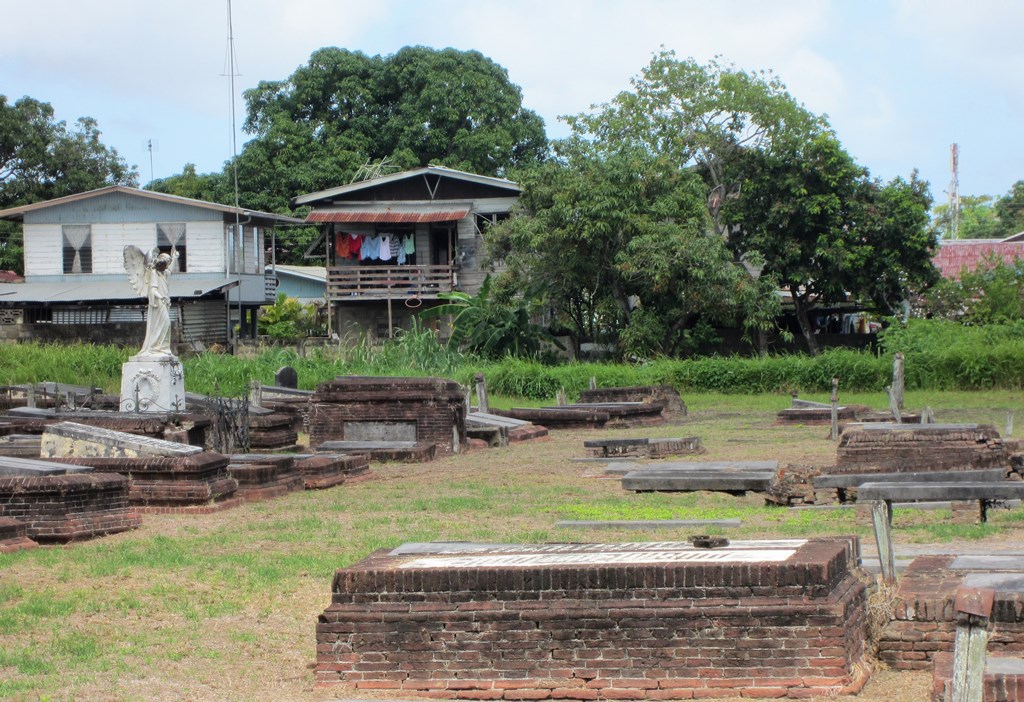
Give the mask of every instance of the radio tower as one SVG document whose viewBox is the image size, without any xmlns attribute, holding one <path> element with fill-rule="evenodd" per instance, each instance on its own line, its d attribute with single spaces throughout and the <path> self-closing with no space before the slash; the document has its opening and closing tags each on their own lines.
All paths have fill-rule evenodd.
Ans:
<svg viewBox="0 0 1024 702">
<path fill-rule="evenodd" d="M 958 164 L 959 148 L 957 143 L 951 144 L 951 181 L 949 189 L 949 199 L 950 221 L 949 236 L 954 239 L 958 238 L 959 223 L 960 215 L 960 201 L 958 171 Z"/>
</svg>

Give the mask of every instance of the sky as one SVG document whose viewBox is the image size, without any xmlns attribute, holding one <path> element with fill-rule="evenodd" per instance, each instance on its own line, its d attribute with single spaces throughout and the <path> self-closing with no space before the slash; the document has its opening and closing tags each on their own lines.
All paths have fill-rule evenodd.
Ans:
<svg viewBox="0 0 1024 702">
<path fill-rule="evenodd" d="M 569 134 L 559 116 L 583 112 L 623 91 L 662 46 L 703 63 L 716 55 L 744 70 L 773 70 L 799 102 L 816 114 L 825 114 L 847 150 L 876 177 L 887 180 L 919 170 L 937 202 L 947 200 L 951 181 L 950 146 L 959 144 L 959 190 L 962 195 L 1003 195 L 1024 175 L 1024 140 L 1019 129 L 1024 108 L 1024 3 L 1002 0 L 702 0 L 232 0 L 231 9 L 236 65 L 234 101 L 240 149 L 245 140 L 243 91 L 265 80 L 284 80 L 318 48 L 332 46 L 387 56 L 408 45 L 480 51 L 507 70 L 511 81 L 522 88 L 524 106 L 542 115 L 551 139 Z M 219 171 L 232 152 L 228 0 L 32 0 L 0 0 L 0 15 L 7 27 L 0 45 L 0 92 L 12 102 L 25 95 L 53 105 L 57 117 L 71 124 L 82 115 L 97 119 L 103 142 L 138 167 L 141 183 L 178 173 L 190 162 L 201 172 Z"/>
</svg>

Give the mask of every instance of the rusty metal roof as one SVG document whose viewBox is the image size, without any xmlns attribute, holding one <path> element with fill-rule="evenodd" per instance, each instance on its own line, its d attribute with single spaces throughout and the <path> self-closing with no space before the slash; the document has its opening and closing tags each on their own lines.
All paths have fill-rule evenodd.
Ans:
<svg viewBox="0 0 1024 702">
<path fill-rule="evenodd" d="M 306 218 L 306 223 L 423 223 L 449 221 L 463 219 L 469 212 L 469 207 L 458 209 L 423 209 L 417 210 L 405 209 L 399 210 L 395 209 L 343 210 L 313 210 Z"/>
<path fill-rule="evenodd" d="M 958 279 L 963 269 L 973 272 L 986 257 L 993 255 L 1008 264 L 1012 264 L 1016 258 L 1024 259 L 1024 242 L 1019 241 L 981 240 L 946 240 L 941 242 L 933 256 L 933 262 L 944 278 Z"/>
</svg>

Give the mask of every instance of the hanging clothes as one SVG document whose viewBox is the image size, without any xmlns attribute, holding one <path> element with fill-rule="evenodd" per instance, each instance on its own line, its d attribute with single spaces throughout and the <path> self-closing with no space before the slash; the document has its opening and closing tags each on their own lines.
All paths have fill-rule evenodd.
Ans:
<svg viewBox="0 0 1024 702">
<path fill-rule="evenodd" d="M 404 252 L 400 236 L 396 235 L 392 235 L 389 242 L 391 258 L 397 259 L 400 252 Z"/>
<path fill-rule="evenodd" d="M 365 237 L 362 246 L 361 260 L 379 259 L 380 249 L 380 237 L 374 235 Z"/>
<path fill-rule="evenodd" d="M 350 233 L 347 238 L 347 243 L 351 257 L 355 258 L 358 261 L 361 257 L 361 250 L 363 243 L 363 236 L 358 234 Z"/>
<path fill-rule="evenodd" d="M 335 234 L 334 245 L 334 251 L 336 259 L 347 259 L 351 257 L 351 252 L 349 248 L 347 235 L 342 232 L 338 232 Z"/>
<path fill-rule="evenodd" d="M 402 244 L 406 255 L 411 255 L 415 253 L 415 236 L 411 234 L 403 237 Z"/>
<path fill-rule="evenodd" d="M 380 241 L 378 257 L 381 261 L 390 261 L 392 257 L 391 248 L 391 241 L 392 235 L 388 234 L 385 234 L 380 237 Z"/>
</svg>

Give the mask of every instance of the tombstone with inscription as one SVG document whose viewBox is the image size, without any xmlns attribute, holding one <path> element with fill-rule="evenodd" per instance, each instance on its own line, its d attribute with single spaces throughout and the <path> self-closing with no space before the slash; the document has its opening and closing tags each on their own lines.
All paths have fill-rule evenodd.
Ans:
<svg viewBox="0 0 1024 702">
<path fill-rule="evenodd" d="M 141 297 L 147 297 L 146 334 L 141 350 L 122 366 L 122 378 L 120 406 L 121 412 L 181 412 L 185 411 L 184 372 L 180 361 L 171 351 L 170 341 L 171 337 L 170 302 L 168 279 L 178 254 L 174 250 L 171 255 L 160 253 L 155 249 L 148 256 L 135 246 L 126 246 L 123 251 L 124 265 L 131 286 Z"/>
<path fill-rule="evenodd" d="M 520 544 L 418 543 L 376 552 L 359 563 L 335 572 L 331 604 L 318 619 L 316 678 L 320 685 L 339 684 L 461 699 L 496 699 L 495 692 L 514 691 L 517 699 L 655 699 L 734 696 L 799 697 L 842 695 L 858 691 L 865 682 L 866 587 L 852 572 L 859 558 L 856 538 L 734 541 L 713 549 L 686 542 L 595 544 Z"/>
</svg>

